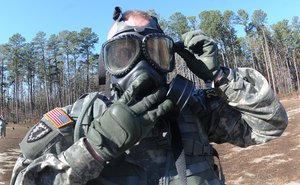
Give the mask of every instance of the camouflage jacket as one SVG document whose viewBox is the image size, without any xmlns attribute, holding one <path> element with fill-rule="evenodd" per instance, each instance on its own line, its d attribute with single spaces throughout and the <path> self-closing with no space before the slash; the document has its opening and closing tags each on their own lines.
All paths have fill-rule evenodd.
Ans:
<svg viewBox="0 0 300 185">
<path fill-rule="evenodd" d="M 11 180 L 11 185 L 68 184 L 103 184 L 107 185 L 128 184 L 146 185 L 151 184 L 178 184 L 178 174 L 175 167 L 169 137 L 170 128 L 168 122 L 161 120 L 149 135 L 120 157 L 104 165 L 98 162 L 88 151 L 84 143 L 86 131 L 90 122 L 104 112 L 111 103 L 100 93 L 91 93 L 83 96 L 72 105 L 59 109 L 57 114 L 61 116 L 62 124 L 54 124 L 49 112 L 29 131 L 20 144 L 22 152 L 15 165 Z M 185 154 L 187 182 L 189 184 L 223 184 L 218 175 L 218 169 L 215 169 L 213 151 L 210 142 L 221 143 L 227 142 L 244 148 L 250 145 L 263 143 L 276 138 L 282 134 L 287 125 L 288 120 L 285 110 L 263 76 L 255 70 L 247 68 L 241 68 L 234 70 L 230 70 L 229 82 L 215 89 L 219 96 L 211 98 L 209 91 L 196 90 L 193 96 L 197 98 L 203 110 L 197 113 L 187 106 L 178 117 L 178 122 Z M 81 124 L 80 128 L 75 126 Z"/>
</svg>

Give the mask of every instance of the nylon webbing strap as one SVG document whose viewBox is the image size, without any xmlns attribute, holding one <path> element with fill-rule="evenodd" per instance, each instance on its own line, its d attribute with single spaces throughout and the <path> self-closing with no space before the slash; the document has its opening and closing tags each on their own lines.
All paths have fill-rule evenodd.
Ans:
<svg viewBox="0 0 300 185">
<path fill-rule="evenodd" d="M 103 52 L 101 52 L 99 58 L 99 67 L 98 71 L 99 75 L 99 85 L 104 85 L 106 82 L 106 73 L 104 61 L 103 56 Z"/>
<path fill-rule="evenodd" d="M 93 94 L 92 92 L 89 98 L 86 98 L 81 111 L 79 116 L 76 122 L 74 132 L 74 142 L 78 141 L 82 136 L 83 134 L 82 128 L 82 124 L 87 113 L 89 108 L 93 105 L 93 103 L 98 97 L 98 92 L 94 92 Z"/>
<path fill-rule="evenodd" d="M 225 178 L 221 164 L 218 152 L 217 151 L 214 147 L 213 150 L 213 155 L 218 158 L 219 168 L 219 175 L 218 173 L 219 177 L 220 181 L 221 181 L 222 185 L 224 184 L 225 185 Z"/>
<path fill-rule="evenodd" d="M 176 169 L 178 174 L 181 185 L 187 185 L 186 169 L 186 165 L 185 154 L 182 143 L 181 134 L 179 130 L 179 128 L 178 123 L 176 118 L 172 118 L 170 122 L 171 136 L 172 136 L 171 141 L 171 145 L 174 157 Z"/>
</svg>

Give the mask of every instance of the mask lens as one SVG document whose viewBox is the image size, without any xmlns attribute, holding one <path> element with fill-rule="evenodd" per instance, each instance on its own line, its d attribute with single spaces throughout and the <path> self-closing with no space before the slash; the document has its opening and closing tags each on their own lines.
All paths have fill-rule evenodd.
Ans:
<svg viewBox="0 0 300 185">
<path fill-rule="evenodd" d="M 173 67 L 172 63 L 174 59 L 174 54 L 172 50 L 173 44 L 172 38 L 171 40 L 170 38 L 163 36 L 152 36 L 146 39 L 146 50 L 147 54 L 151 60 L 152 61 L 159 66 L 162 70 L 167 71 L 171 71 Z"/>
<path fill-rule="evenodd" d="M 112 74 L 116 75 L 120 75 L 130 68 L 136 60 L 140 53 L 140 42 L 138 39 L 130 37 L 123 37 L 125 38 L 120 38 L 109 42 L 105 44 L 103 49 L 104 55 L 104 61 L 106 65 L 107 70 Z"/>
</svg>

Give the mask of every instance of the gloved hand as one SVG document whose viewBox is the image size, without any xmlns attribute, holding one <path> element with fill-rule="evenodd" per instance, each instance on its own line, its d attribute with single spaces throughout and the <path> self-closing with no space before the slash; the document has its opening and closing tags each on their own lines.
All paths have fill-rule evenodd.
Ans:
<svg viewBox="0 0 300 185">
<path fill-rule="evenodd" d="M 216 43 L 212 39 L 205 35 L 199 30 L 193 30 L 182 35 L 182 40 L 181 44 L 181 48 L 179 43 L 175 44 L 175 51 L 185 60 L 188 67 L 195 75 L 202 79 L 206 82 L 213 81 L 220 68 L 219 62 L 217 60 L 217 54 L 218 52 Z"/>
<path fill-rule="evenodd" d="M 136 99 L 137 94 L 141 91 L 143 84 L 148 83 L 150 78 L 146 75 L 142 75 L 138 77 L 124 93 L 121 98 L 110 106 L 99 119 L 95 119 L 91 124 L 86 135 L 89 142 L 99 155 L 106 161 L 114 158 L 120 155 L 148 134 L 149 132 L 154 126 L 158 118 L 167 113 L 173 108 L 173 103 L 167 99 L 165 100 L 166 89 L 162 87 L 158 89 L 153 93 L 145 97 L 141 100 Z"/>
</svg>

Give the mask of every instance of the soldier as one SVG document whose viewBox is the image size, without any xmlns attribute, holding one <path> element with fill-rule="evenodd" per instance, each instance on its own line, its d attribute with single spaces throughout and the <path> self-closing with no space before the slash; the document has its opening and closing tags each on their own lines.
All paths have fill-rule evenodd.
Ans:
<svg viewBox="0 0 300 185">
<path fill-rule="evenodd" d="M 117 6 L 114 13 L 114 22 L 108 34 L 108 40 L 103 44 L 101 61 L 110 75 L 111 81 L 111 90 L 110 95 L 105 96 L 106 92 L 96 92 L 83 95 L 72 105 L 50 111 L 29 131 L 20 144 L 22 154 L 18 159 L 14 167 L 11 183 L 16 185 L 63 184 L 113 185 L 198 184 L 226 184 L 220 166 L 215 164 L 215 160 L 218 155 L 210 142 L 221 143 L 228 142 L 241 147 L 263 143 L 279 137 L 287 126 L 288 119 L 285 110 L 263 76 L 253 69 L 247 68 L 230 69 L 219 65 L 216 57 L 217 53 L 217 47 L 214 41 L 206 36 L 198 30 L 189 32 L 182 36 L 182 42 L 176 43 L 162 31 L 155 18 L 142 11 L 130 11 L 122 12 Z M 167 83 L 167 74 L 174 69 L 174 50 L 180 55 L 194 74 L 205 81 L 213 84 L 215 88 L 210 90 L 196 89 L 183 77 L 176 77 L 171 84 Z"/>
<path fill-rule="evenodd" d="M 1 139 L 6 137 L 6 124 L 7 124 L 3 115 L 1 113 L 0 120 L 0 137 Z"/>
</svg>

